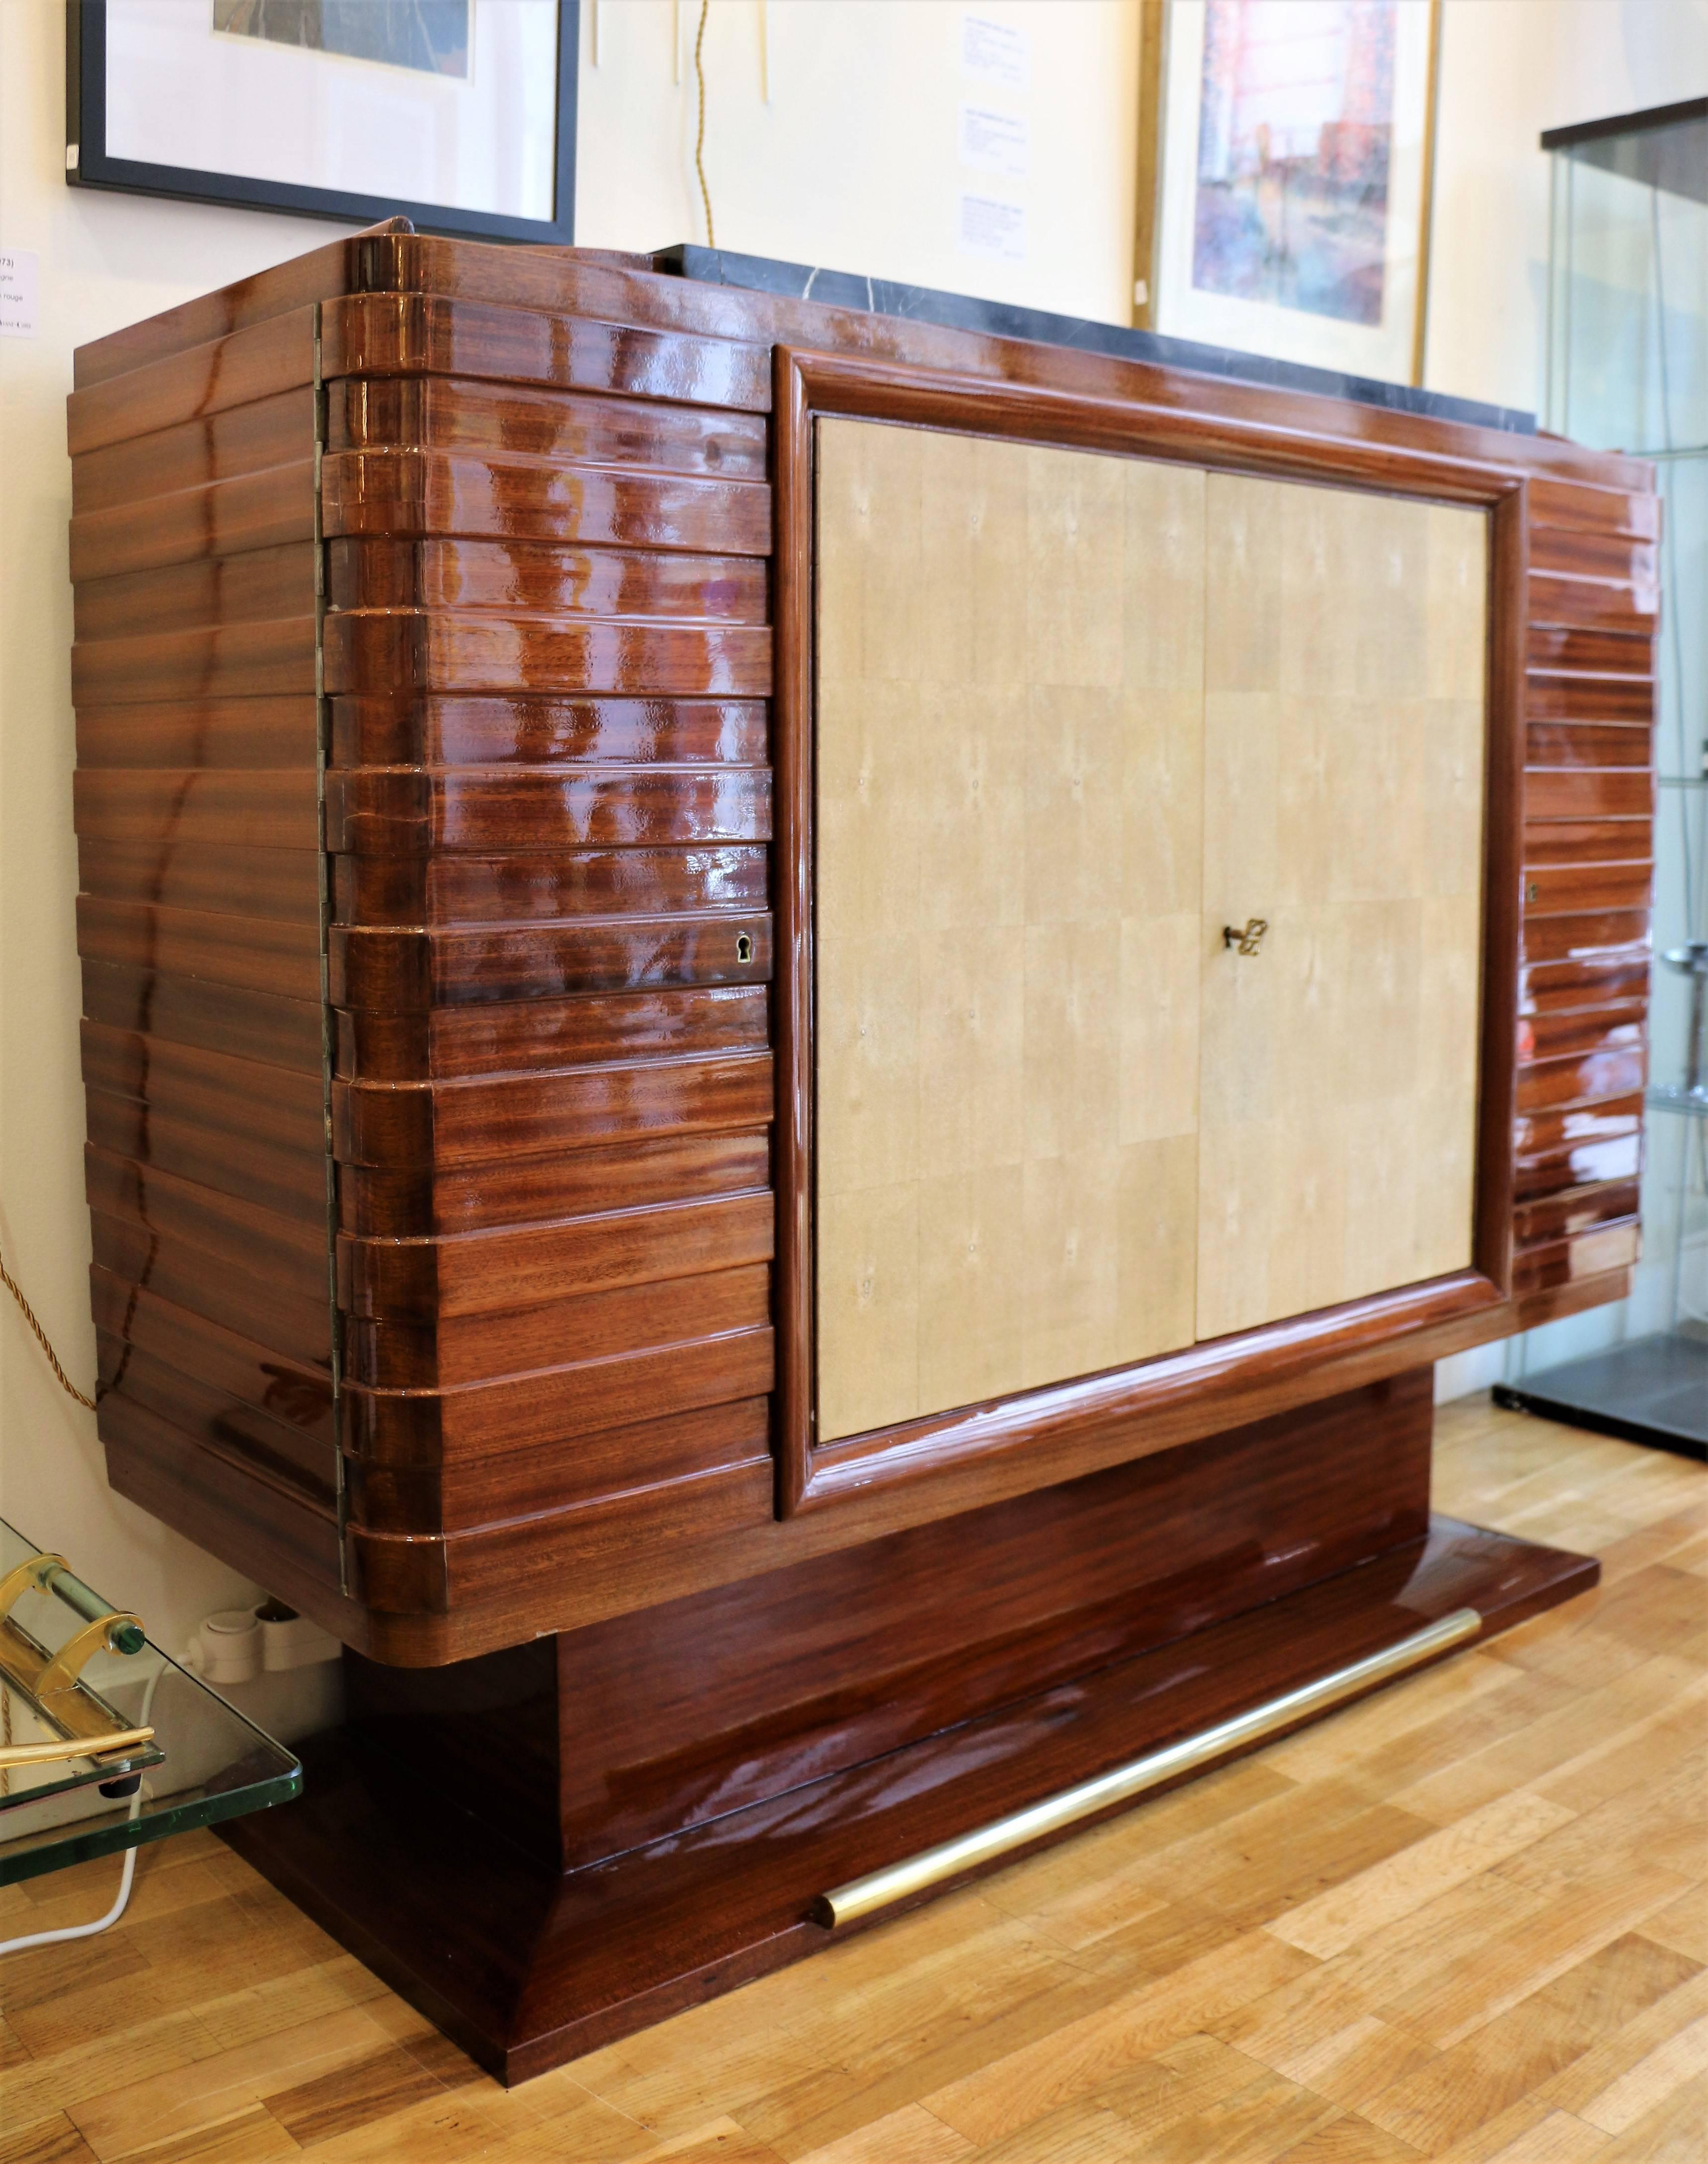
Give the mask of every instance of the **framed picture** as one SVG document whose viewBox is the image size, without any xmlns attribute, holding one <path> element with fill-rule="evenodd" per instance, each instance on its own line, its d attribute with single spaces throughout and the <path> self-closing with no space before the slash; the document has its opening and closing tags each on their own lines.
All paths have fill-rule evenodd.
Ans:
<svg viewBox="0 0 1708 2164">
<path fill-rule="evenodd" d="M 67 169 L 71 183 L 372 223 L 402 213 L 424 231 L 496 239 L 569 244 L 573 234 L 579 0 L 68 0 Z"/>
<path fill-rule="evenodd" d="M 1148 327 L 1169 334 L 1390 381 L 1422 381 L 1440 0 L 1171 0 L 1160 59 L 1151 71 L 1157 107 L 1149 139 L 1157 145 L 1154 225 L 1135 278 L 1148 289 Z"/>
</svg>

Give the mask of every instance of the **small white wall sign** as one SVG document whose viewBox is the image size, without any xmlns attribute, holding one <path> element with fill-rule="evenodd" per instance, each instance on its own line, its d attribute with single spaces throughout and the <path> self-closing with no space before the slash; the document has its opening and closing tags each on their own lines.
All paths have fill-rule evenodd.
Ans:
<svg viewBox="0 0 1708 2164">
<path fill-rule="evenodd" d="M 1025 254 L 1025 209 L 1022 204 L 964 192 L 959 197 L 959 246 L 962 253 L 1011 261 L 1023 260 Z"/>
<path fill-rule="evenodd" d="M 1028 166 L 1028 124 L 1026 117 L 964 102 L 959 106 L 959 144 L 961 162 L 976 170 L 996 172 L 1012 177 L 1024 177 Z"/>
<path fill-rule="evenodd" d="M 1024 29 L 969 12 L 961 18 L 961 61 L 964 72 L 977 80 L 1016 90 L 1027 87 L 1030 71 L 1030 39 Z"/>
<path fill-rule="evenodd" d="M 34 339 L 38 334 L 39 257 L 34 251 L 0 248 L 0 337 Z"/>
</svg>

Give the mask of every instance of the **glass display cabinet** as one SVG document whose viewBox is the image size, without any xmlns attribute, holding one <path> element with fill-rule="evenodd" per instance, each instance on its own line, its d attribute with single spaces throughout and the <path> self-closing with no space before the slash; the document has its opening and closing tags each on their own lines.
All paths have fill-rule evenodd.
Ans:
<svg viewBox="0 0 1708 2164">
<path fill-rule="evenodd" d="M 1708 97 L 1551 131 L 1540 139 L 1553 159 L 1546 425 L 1578 442 L 1653 460 L 1661 512 L 1657 535 L 1632 538 L 1632 578 L 1650 586 L 1660 622 L 1654 657 L 1653 946 L 1642 1192 L 1643 1253 L 1628 1300 L 1615 1310 L 1516 1342 L 1519 1379 L 1496 1391 L 1497 1400 L 1698 1457 L 1708 1457 Z M 1590 733 L 1616 747 L 1595 760 L 1617 756 L 1618 730 L 1605 726 Z M 1601 1347 L 1555 1365 L 1593 1331 Z M 1600 1056 L 1616 1063 L 1624 1048 L 1607 1045 Z M 1608 1319 L 1621 1341 L 1606 1347 Z"/>
</svg>

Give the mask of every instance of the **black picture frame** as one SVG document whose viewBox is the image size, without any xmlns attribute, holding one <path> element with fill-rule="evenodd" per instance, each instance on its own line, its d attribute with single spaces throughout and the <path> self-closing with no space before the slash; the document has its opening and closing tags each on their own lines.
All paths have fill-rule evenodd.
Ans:
<svg viewBox="0 0 1708 2164">
<path fill-rule="evenodd" d="M 271 211 L 368 226 L 396 216 L 407 217 L 421 232 L 496 241 L 570 245 L 573 239 L 581 0 L 559 0 L 554 215 L 549 221 L 511 217 L 403 199 L 349 193 L 114 157 L 106 150 L 107 0 L 67 0 L 66 176 L 68 185 Z"/>
</svg>

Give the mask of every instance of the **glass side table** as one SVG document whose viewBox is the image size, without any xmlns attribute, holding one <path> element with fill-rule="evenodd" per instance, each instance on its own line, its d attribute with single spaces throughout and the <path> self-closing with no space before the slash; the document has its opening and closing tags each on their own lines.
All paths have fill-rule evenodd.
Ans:
<svg viewBox="0 0 1708 2164">
<path fill-rule="evenodd" d="M 0 1520 L 0 1885 L 287 1801 L 302 1790 L 299 1761 L 147 1640 L 136 1620 L 115 1612 L 66 1570 L 55 1571 L 32 1542 Z M 67 1757 L 66 1744 L 87 1744 L 87 1750 Z"/>
</svg>

